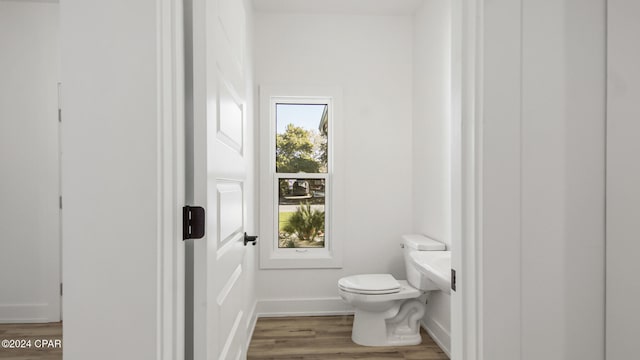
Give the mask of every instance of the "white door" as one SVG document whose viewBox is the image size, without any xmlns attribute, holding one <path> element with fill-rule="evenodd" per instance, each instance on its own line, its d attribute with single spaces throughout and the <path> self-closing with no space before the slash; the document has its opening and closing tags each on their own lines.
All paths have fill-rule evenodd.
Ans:
<svg viewBox="0 0 640 360">
<path fill-rule="evenodd" d="M 194 71 L 186 75 L 193 92 L 192 155 L 188 146 L 187 162 L 192 173 L 192 189 L 187 189 L 187 197 L 192 199 L 193 205 L 203 206 L 206 210 L 206 233 L 204 239 L 193 240 L 193 359 L 239 359 L 245 357 L 247 312 L 245 308 L 244 279 L 246 275 L 243 263 L 245 253 L 244 236 L 247 162 L 245 158 L 247 121 L 246 110 L 246 92 L 252 89 L 245 89 L 244 57 L 246 32 L 245 26 L 246 16 L 243 1 L 231 0 L 194 0 L 186 10 L 191 18 L 186 24 L 192 28 L 192 46 L 187 45 L 187 69 Z"/>
</svg>

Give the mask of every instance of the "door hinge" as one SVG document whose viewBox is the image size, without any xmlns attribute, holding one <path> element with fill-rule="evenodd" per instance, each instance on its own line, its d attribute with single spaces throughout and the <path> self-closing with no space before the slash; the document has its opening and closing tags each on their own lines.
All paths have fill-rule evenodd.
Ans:
<svg viewBox="0 0 640 360">
<path fill-rule="evenodd" d="M 63 196 L 59 196 L 59 209 L 62 209 L 63 208 L 62 197 Z"/>
<path fill-rule="evenodd" d="M 205 231 L 205 210 L 203 207 L 195 206 L 183 206 L 183 240 L 192 239 L 199 239 L 204 237 Z"/>
<path fill-rule="evenodd" d="M 63 283 L 60 283 L 60 296 L 64 295 L 63 294 Z"/>
<path fill-rule="evenodd" d="M 456 291 L 456 271 L 455 269 L 451 269 L 451 290 Z"/>
</svg>

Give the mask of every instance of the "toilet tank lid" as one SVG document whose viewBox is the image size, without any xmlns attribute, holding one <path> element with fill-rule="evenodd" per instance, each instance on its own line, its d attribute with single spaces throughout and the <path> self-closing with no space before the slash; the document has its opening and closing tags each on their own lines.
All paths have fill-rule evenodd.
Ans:
<svg viewBox="0 0 640 360">
<path fill-rule="evenodd" d="M 445 244 L 432 239 L 420 234 L 410 234 L 406 235 L 403 235 L 402 238 L 405 245 L 412 249 L 423 251 L 442 251 L 446 249 L 446 245 Z"/>
</svg>

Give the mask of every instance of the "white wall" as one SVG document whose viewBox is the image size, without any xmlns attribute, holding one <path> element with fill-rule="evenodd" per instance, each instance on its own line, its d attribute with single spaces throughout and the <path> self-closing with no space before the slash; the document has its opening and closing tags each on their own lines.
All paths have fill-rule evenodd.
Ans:
<svg viewBox="0 0 640 360">
<path fill-rule="evenodd" d="M 482 22 L 483 39 L 481 64 L 483 96 L 480 104 L 482 131 L 480 145 L 483 165 L 481 181 L 482 215 L 481 275 L 483 280 L 480 317 L 481 353 L 484 359 L 602 359 L 604 354 L 604 133 L 605 6 L 603 0 L 580 1 L 576 0 L 554 1 L 525 0 L 485 2 Z"/>
<path fill-rule="evenodd" d="M 413 179 L 413 232 L 420 233 L 451 246 L 451 177 L 450 173 L 451 119 L 451 3 L 445 0 L 426 1 L 414 16 L 413 67 L 413 129 L 412 133 Z"/>
<path fill-rule="evenodd" d="M 0 183 L 0 322 L 51 322 L 60 320 L 60 224 L 58 198 L 59 194 L 59 170 L 58 109 L 57 84 L 59 80 L 58 4 L 20 1 L 0 1 L 0 80 L 0 166 L 1 170 Z"/>
<path fill-rule="evenodd" d="M 633 1 L 609 0 L 607 4 L 608 23 L 607 30 L 608 49 L 607 70 L 608 79 L 607 134 L 607 263 L 606 285 L 607 289 L 606 306 L 606 359 L 611 360 L 629 359 L 640 352 L 640 343 L 636 337 L 640 332 L 640 321 L 638 307 L 640 300 L 640 283 L 636 278 L 640 270 L 638 258 L 640 247 L 637 224 L 640 214 L 638 206 L 640 202 L 640 168 L 638 158 L 640 147 L 638 136 L 640 129 L 638 102 L 640 95 L 640 72 L 637 65 L 640 61 L 640 48 L 636 39 L 640 31 L 640 24 L 637 20 L 640 15 L 640 3 Z"/>
<path fill-rule="evenodd" d="M 61 3 L 61 36 L 63 99 L 62 106 L 64 115 L 62 136 L 64 213 L 63 276 L 65 287 L 64 316 L 64 343 L 65 359 L 112 359 L 117 358 L 156 359 L 165 348 L 160 347 L 162 311 L 160 273 L 169 269 L 162 269 L 161 242 L 165 224 L 161 223 L 163 207 L 158 198 L 165 184 L 161 180 L 161 115 L 159 69 L 160 2 L 154 0 L 132 1 L 67 0 Z M 117 346 L 105 346 L 106 341 Z"/>
<path fill-rule="evenodd" d="M 451 2 L 446 0 L 424 1 L 423 6 L 416 12 L 413 23 L 413 97 L 412 164 L 413 174 L 413 232 L 423 234 L 451 246 L 451 50 Z M 423 322 L 426 328 L 441 346 L 449 351 L 450 345 L 451 297 L 443 292 L 433 292 L 430 296 Z"/>
<path fill-rule="evenodd" d="M 344 215 L 335 226 L 338 230 L 334 236 L 343 242 L 343 268 L 327 270 L 259 270 L 257 276 L 257 295 L 260 300 L 259 311 L 265 313 L 275 313 L 283 311 L 303 312 L 334 311 L 346 308 L 337 295 L 337 280 L 343 276 L 359 273 L 391 273 L 402 279 L 404 274 L 399 236 L 411 230 L 412 188 L 411 162 L 412 156 L 412 18 L 408 16 L 367 16 L 332 14 L 322 15 L 257 13 L 255 19 L 256 86 L 282 84 L 332 86 L 341 87 L 343 92 L 341 120 L 345 134 L 345 143 L 338 145 L 337 157 L 344 157 Z"/>
</svg>

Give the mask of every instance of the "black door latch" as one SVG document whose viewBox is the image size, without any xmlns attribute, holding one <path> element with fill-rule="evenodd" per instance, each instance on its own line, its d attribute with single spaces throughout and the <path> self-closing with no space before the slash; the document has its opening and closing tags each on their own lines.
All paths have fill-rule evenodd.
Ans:
<svg viewBox="0 0 640 360">
<path fill-rule="evenodd" d="M 456 278 L 456 271 L 455 269 L 451 269 L 451 290 L 456 291 L 457 284 L 456 283 L 457 279 Z"/>
<path fill-rule="evenodd" d="M 252 246 L 253 244 L 255 247 L 257 240 L 258 236 L 248 236 L 246 232 L 244 234 L 244 245 L 246 246 L 248 242 L 252 242 Z"/>
</svg>

